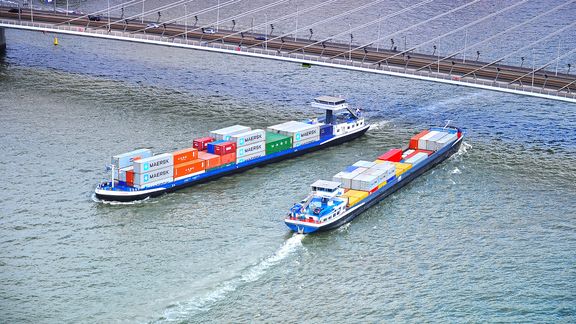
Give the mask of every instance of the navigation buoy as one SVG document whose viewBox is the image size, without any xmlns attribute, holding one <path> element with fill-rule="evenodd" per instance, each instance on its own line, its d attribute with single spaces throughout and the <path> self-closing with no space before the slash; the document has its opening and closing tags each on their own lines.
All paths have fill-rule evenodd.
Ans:
<svg viewBox="0 0 576 324">
<path fill-rule="evenodd" d="M 56 47 L 58 44 L 58 39 L 55 35 L 53 43 Z"/>
</svg>

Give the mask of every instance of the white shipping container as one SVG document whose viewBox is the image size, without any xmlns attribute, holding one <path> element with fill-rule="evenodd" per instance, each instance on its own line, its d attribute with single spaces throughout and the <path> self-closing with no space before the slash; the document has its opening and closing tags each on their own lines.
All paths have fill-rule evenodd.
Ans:
<svg viewBox="0 0 576 324">
<path fill-rule="evenodd" d="M 426 141 L 440 132 L 436 131 L 432 131 L 421 137 L 418 141 L 418 149 L 426 150 Z"/>
<path fill-rule="evenodd" d="M 136 185 L 138 184 L 134 184 L 134 187 L 138 189 L 144 189 L 160 185 L 172 182 L 173 181 L 172 178 L 166 178 L 166 179 L 155 181 L 157 182 L 153 182 L 142 184 Z"/>
<path fill-rule="evenodd" d="M 304 145 L 309 144 L 313 142 L 319 141 L 320 140 L 319 135 L 318 136 L 295 142 L 293 142 L 293 148 L 295 148 Z"/>
<path fill-rule="evenodd" d="M 236 154 L 237 158 L 245 157 L 246 156 L 253 155 L 258 153 L 265 152 L 265 142 L 259 142 L 237 148 Z"/>
<path fill-rule="evenodd" d="M 173 166 L 173 160 L 174 156 L 170 153 L 165 153 L 157 155 L 144 159 L 138 160 L 133 162 L 134 170 L 135 173 L 146 173 L 151 171 L 160 169 L 165 168 L 169 166 Z"/>
<path fill-rule="evenodd" d="M 420 163 L 425 160 L 429 156 L 425 153 L 421 152 L 419 153 L 418 153 L 408 159 L 405 160 L 404 163 L 408 163 L 414 165 L 418 165 L 416 164 Z"/>
<path fill-rule="evenodd" d="M 135 158 L 139 158 L 142 159 L 147 158 L 152 156 L 152 151 L 149 149 L 140 149 L 114 156 L 113 155 L 111 163 L 115 166 L 116 169 L 122 169 L 131 166 Z"/>
<path fill-rule="evenodd" d="M 440 140 L 436 141 L 436 150 L 439 150 L 444 147 L 448 144 L 456 140 L 458 136 L 457 137 L 457 133 L 450 133 L 441 138 Z"/>
<path fill-rule="evenodd" d="M 143 173 L 134 173 L 134 185 L 143 185 L 149 183 L 154 183 L 162 180 L 169 179 L 172 181 L 174 173 L 174 169 L 173 166 L 171 166 L 160 169 L 157 169 L 149 172 Z"/>
<path fill-rule="evenodd" d="M 345 188 L 351 188 L 352 184 L 352 179 L 359 175 L 363 172 L 367 170 L 366 168 L 362 168 L 360 167 L 351 172 L 341 172 L 336 175 L 333 177 L 333 181 L 342 183 L 342 187 Z"/>
<path fill-rule="evenodd" d="M 381 182 L 378 181 L 379 177 L 376 175 L 367 174 L 366 172 L 363 173 L 357 176 L 352 179 L 351 188 L 351 189 L 356 190 L 366 191 L 370 191 L 379 185 Z"/>
<path fill-rule="evenodd" d="M 230 141 L 236 142 L 238 148 L 239 147 L 240 147 L 260 142 L 264 142 L 266 138 L 265 137 L 265 131 L 260 129 L 255 129 L 257 130 L 252 130 L 247 132 L 239 133 L 240 134 L 231 135 Z"/>
<path fill-rule="evenodd" d="M 366 174 L 373 175 L 378 177 L 378 185 L 390 178 L 389 175 L 389 171 L 381 169 L 376 169 L 370 168 L 363 172 L 362 174 Z"/>
<path fill-rule="evenodd" d="M 354 166 L 366 168 L 369 168 L 375 165 L 377 163 L 370 161 L 366 161 L 360 160 L 362 161 L 358 161 L 352 165 Z"/>
<path fill-rule="evenodd" d="M 210 132 L 210 135 L 218 140 L 228 140 L 230 139 L 232 135 L 238 134 L 250 131 L 251 129 L 250 127 L 239 125 L 236 125 L 232 126 L 216 130 Z"/>
<path fill-rule="evenodd" d="M 426 148 L 423 148 L 426 150 L 435 151 L 437 146 L 436 142 L 446 135 L 448 134 L 444 132 L 438 132 L 437 134 L 429 138 L 425 141 Z"/>
<path fill-rule="evenodd" d="M 262 157 L 266 155 L 265 151 L 264 151 L 250 155 L 245 156 L 240 158 L 237 158 L 236 163 L 241 163 L 245 162 L 258 158 Z"/>
<path fill-rule="evenodd" d="M 396 167 L 394 163 L 387 161 L 383 163 L 378 163 L 371 168 L 372 169 L 376 169 L 383 170 L 386 172 L 384 180 L 386 180 L 386 181 L 395 176 Z"/>
<path fill-rule="evenodd" d="M 300 122 L 293 121 L 285 123 L 268 127 L 268 130 L 273 132 L 287 136 L 292 136 L 294 143 L 299 141 L 306 140 L 310 138 L 319 138 L 320 133 L 319 124 L 311 124 Z"/>
</svg>

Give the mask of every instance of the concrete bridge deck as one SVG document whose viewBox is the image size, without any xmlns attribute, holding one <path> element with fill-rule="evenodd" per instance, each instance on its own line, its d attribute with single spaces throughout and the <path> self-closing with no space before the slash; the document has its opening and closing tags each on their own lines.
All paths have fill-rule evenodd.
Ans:
<svg viewBox="0 0 576 324">
<path fill-rule="evenodd" d="M 23 9 L 0 7 L 0 27 L 32 30 L 139 42 L 169 46 L 182 47 L 312 64 L 426 80 L 560 100 L 576 103 L 576 76 L 542 70 L 538 70 L 533 73 L 532 69 L 496 64 L 490 65 L 486 62 L 468 61 L 464 62 L 460 59 L 450 59 L 414 52 L 400 55 L 398 51 L 385 50 L 368 47 L 349 52 L 350 45 L 332 42 L 319 43 L 313 40 L 288 38 L 274 39 L 274 35 L 266 37 L 261 34 L 240 33 L 222 29 L 214 33 L 206 33 L 193 27 L 173 24 L 161 25 L 157 28 L 146 28 L 147 22 L 133 21 L 118 23 L 119 18 L 110 18 L 110 29 L 106 17 L 98 21 L 91 21 L 86 17 L 43 11 Z"/>
</svg>

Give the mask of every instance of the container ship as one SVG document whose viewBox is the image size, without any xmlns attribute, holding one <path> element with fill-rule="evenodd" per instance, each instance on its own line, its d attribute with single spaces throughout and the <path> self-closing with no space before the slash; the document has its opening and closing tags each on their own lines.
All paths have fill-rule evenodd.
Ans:
<svg viewBox="0 0 576 324">
<path fill-rule="evenodd" d="M 99 184 L 95 190 L 96 198 L 103 201 L 112 201 L 127 202 L 141 200 L 237 173 L 256 167 L 298 156 L 352 140 L 363 135 L 369 127 L 357 109 L 352 109 L 342 97 L 321 96 L 313 100 L 311 106 L 326 111 L 324 116 L 303 122 L 292 121 L 270 126 L 265 129 L 252 129 L 246 126 L 236 125 L 212 131 L 208 136 L 194 139 L 191 147 L 174 152 L 153 155 L 151 149 L 140 149 L 113 156 L 111 163 L 108 167 L 111 173 L 109 180 Z"/>
<path fill-rule="evenodd" d="M 411 138 L 408 146 L 401 149 L 393 149 L 381 155 L 374 161 L 359 161 L 333 176 L 332 181 L 319 180 L 311 184 L 311 192 L 306 199 L 294 205 L 284 220 L 286 225 L 293 231 L 306 234 L 333 229 L 349 222 L 366 210 L 445 160 L 459 150 L 464 134 L 458 127 L 434 127 L 423 131 Z"/>
</svg>

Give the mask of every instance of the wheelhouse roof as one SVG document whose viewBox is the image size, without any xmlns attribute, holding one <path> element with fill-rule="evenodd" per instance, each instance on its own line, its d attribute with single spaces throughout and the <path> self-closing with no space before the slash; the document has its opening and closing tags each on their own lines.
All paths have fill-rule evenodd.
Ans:
<svg viewBox="0 0 576 324">
<path fill-rule="evenodd" d="M 329 181 L 325 180 L 318 180 L 311 185 L 313 187 L 321 188 L 333 191 L 340 187 L 341 184 L 338 182 Z"/>
<path fill-rule="evenodd" d="M 346 103 L 346 99 L 337 97 L 329 96 L 320 96 L 314 99 L 314 101 L 318 103 L 326 104 L 331 105 L 337 105 L 341 104 Z"/>
</svg>

